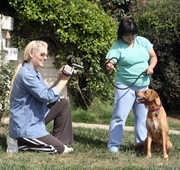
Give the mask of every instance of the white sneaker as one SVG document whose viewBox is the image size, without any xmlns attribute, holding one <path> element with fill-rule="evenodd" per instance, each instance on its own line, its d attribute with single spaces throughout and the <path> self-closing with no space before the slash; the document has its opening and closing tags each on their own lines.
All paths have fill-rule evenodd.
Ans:
<svg viewBox="0 0 180 170">
<path fill-rule="evenodd" d="M 119 153 L 119 151 L 117 147 L 110 147 L 109 150 L 110 152 L 115 153 Z"/>
<path fill-rule="evenodd" d="M 73 148 L 69 148 L 65 145 L 64 144 L 65 149 L 63 153 L 67 153 L 72 152 L 75 150 Z"/>
<path fill-rule="evenodd" d="M 7 141 L 7 153 L 11 153 L 18 152 L 18 143 L 16 139 L 12 138 L 8 135 L 7 138 L 6 143 Z"/>
</svg>

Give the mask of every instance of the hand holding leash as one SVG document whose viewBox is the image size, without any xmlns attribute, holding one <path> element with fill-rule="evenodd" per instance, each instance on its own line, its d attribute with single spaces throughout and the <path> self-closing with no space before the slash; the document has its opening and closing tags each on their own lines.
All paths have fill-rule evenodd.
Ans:
<svg viewBox="0 0 180 170">
<path fill-rule="evenodd" d="M 146 74 L 148 75 L 152 75 L 154 72 L 152 67 L 151 69 L 150 65 L 146 70 Z"/>
<path fill-rule="evenodd" d="M 133 86 L 140 77 L 141 75 L 146 74 L 147 74 L 148 69 L 140 74 L 133 83 L 129 86 L 125 88 L 120 88 L 116 86 L 115 85 L 112 81 L 110 77 L 111 76 L 112 76 L 115 70 L 116 69 L 113 69 L 117 64 L 119 61 L 116 57 L 114 57 L 110 59 L 105 63 L 105 67 L 107 74 L 109 80 L 114 87 L 121 90 L 125 90 Z M 111 60 L 115 59 L 117 60 L 116 64 L 114 61 Z M 109 71 L 113 70 L 111 74 Z M 151 85 L 152 87 L 152 83 L 151 81 Z M 114 67 L 111 66 L 112 64 L 113 66 Z M 150 69 L 149 70 L 150 72 Z M 150 78 L 151 80 L 151 77 Z"/>
<path fill-rule="evenodd" d="M 108 61 L 107 65 L 106 63 L 106 69 L 108 72 L 112 70 L 115 70 L 114 65 L 115 64 L 112 60 L 111 62 Z"/>
<path fill-rule="evenodd" d="M 105 67 L 108 75 L 110 76 L 114 74 L 115 68 L 117 64 L 119 61 L 116 57 L 114 57 L 110 59 L 105 63 Z M 115 59 L 116 61 L 116 63 L 112 60 Z M 112 69 L 113 71 L 110 73 L 110 72 Z"/>
</svg>

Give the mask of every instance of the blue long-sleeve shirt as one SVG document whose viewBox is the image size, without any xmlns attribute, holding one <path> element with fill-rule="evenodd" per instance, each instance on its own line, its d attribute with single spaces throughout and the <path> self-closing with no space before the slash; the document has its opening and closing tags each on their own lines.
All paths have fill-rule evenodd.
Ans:
<svg viewBox="0 0 180 170">
<path fill-rule="evenodd" d="M 23 137 L 30 138 L 39 138 L 41 137 L 50 134 L 46 131 L 45 124 L 45 116 L 48 112 L 47 103 L 51 103 L 59 99 L 59 92 L 57 87 L 47 87 L 44 82 L 42 77 L 38 71 L 38 70 L 35 71 L 28 63 L 24 63 L 23 66 L 18 73 L 15 79 L 13 86 L 10 103 L 10 113 L 11 111 L 9 126 L 9 135 L 13 138 Z"/>
</svg>

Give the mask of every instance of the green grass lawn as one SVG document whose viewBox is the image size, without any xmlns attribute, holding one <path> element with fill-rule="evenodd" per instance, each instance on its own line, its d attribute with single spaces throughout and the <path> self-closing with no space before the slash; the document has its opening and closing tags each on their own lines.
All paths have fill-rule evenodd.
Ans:
<svg viewBox="0 0 180 170">
<path fill-rule="evenodd" d="M 66 154 L 53 154 L 51 155 L 43 153 L 29 152 L 21 152 L 14 154 L 6 154 L 6 138 L 8 131 L 6 131 L 2 134 L 0 134 L 0 170 L 112 170 L 176 170 L 180 169 L 180 139 L 180 135 L 169 134 L 173 147 L 169 154 L 169 160 L 165 162 L 162 158 L 162 153 L 152 153 L 152 158 L 148 160 L 143 152 L 136 152 L 133 148 L 135 144 L 134 139 L 134 132 L 125 131 L 123 135 L 122 145 L 121 145 L 119 154 L 114 154 L 109 152 L 107 148 L 108 136 L 108 130 L 96 129 L 91 129 L 79 127 L 75 127 L 73 128 L 75 143 L 70 145 L 70 146 L 74 148 L 74 152 Z M 104 124 L 110 125 L 109 124 L 111 118 L 112 110 L 112 105 L 108 105 L 108 103 L 104 103 L 94 102 L 97 104 L 87 110 L 79 109 L 72 109 L 72 116 L 73 122 L 93 123 Z M 134 126 L 134 119 L 132 111 L 127 118 L 126 126 Z M 169 122 L 170 129 L 179 130 L 180 125 L 172 122 Z M 51 122 L 46 126 L 48 131 L 51 133 L 52 131 L 53 123 Z"/>
<path fill-rule="evenodd" d="M 180 139 L 179 141 L 180 136 L 176 135 L 169 135 L 171 140 L 173 144 L 173 148 L 169 154 L 169 161 L 163 161 L 162 157 L 162 153 L 153 153 L 151 159 L 147 159 L 145 154 L 141 152 L 135 152 L 133 148 L 134 146 L 134 132 L 130 132 L 126 131 L 124 132 L 122 144 L 120 148 L 120 153 L 116 154 L 110 153 L 107 148 L 108 136 L 108 131 L 100 129 L 92 129 L 80 128 L 76 127 L 78 128 L 73 128 L 74 133 L 75 143 L 70 145 L 70 146 L 74 148 L 74 152 L 66 154 L 57 154 L 49 155 L 44 153 L 26 152 L 20 152 L 16 154 L 6 154 L 6 146 L 5 142 L 6 134 L 0 135 L 0 169 L 3 170 L 61 170 L 59 169 L 66 170 L 111 170 L 109 169 L 116 170 L 167 170 L 171 170 L 179 169 L 180 165 Z M 51 124 L 46 128 L 50 131 L 52 130 Z"/>
<path fill-rule="evenodd" d="M 72 120 L 73 122 L 86 123 L 100 124 L 109 125 L 112 115 L 113 105 L 109 101 L 107 102 L 100 102 L 99 100 L 95 100 L 94 105 L 87 110 L 84 110 L 80 108 L 76 109 L 72 109 Z M 133 112 L 131 111 L 128 116 L 127 120 L 126 121 L 126 126 L 134 126 L 134 119 Z M 172 122 L 168 122 L 169 124 L 170 130 L 176 130 L 180 131 L 180 124 L 179 124 Z"/>
</svg>

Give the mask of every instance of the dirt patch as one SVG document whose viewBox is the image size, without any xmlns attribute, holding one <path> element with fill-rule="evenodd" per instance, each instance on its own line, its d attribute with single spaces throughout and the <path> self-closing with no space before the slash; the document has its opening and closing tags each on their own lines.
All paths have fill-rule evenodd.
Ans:
<svg viewBox="0 0 180 170">
<path fill-rule="evenodd" d="M 180 119 L 175 118 L 167 117 L 167 120 L 175 123 L 180 124 Z"/>
<path fill-rule="evenodd" d="M 73 127 L 78 127 L 93 128 L 97 128 L 104 129 L 108 130 L 109 129 L 109 125 L 104 125 L 94 124 L 78 123 L 73 122 Z M 167 120 L 171 122 L 173 122 L 177 124 L 180 124 L 180 119 L 178 118 L 167 117 Z M 0 134 L 1 134 L 8 130 L 8 126 L 0 126 Z M 133 131 L 134 129 L 134 127 L 130 127 L 126 126 L 124 130 L 129 131 Z M 2 122 L 6 124 L 10 123 L 9 122 L 9 119 L 7 118 L 5 118 Z"/>
<path fill-rule="evenodd" d="M 9 129 L 7 128 L 9 127 L 0 126 L 0 134 L 2 134 Z"/>
</svg>

